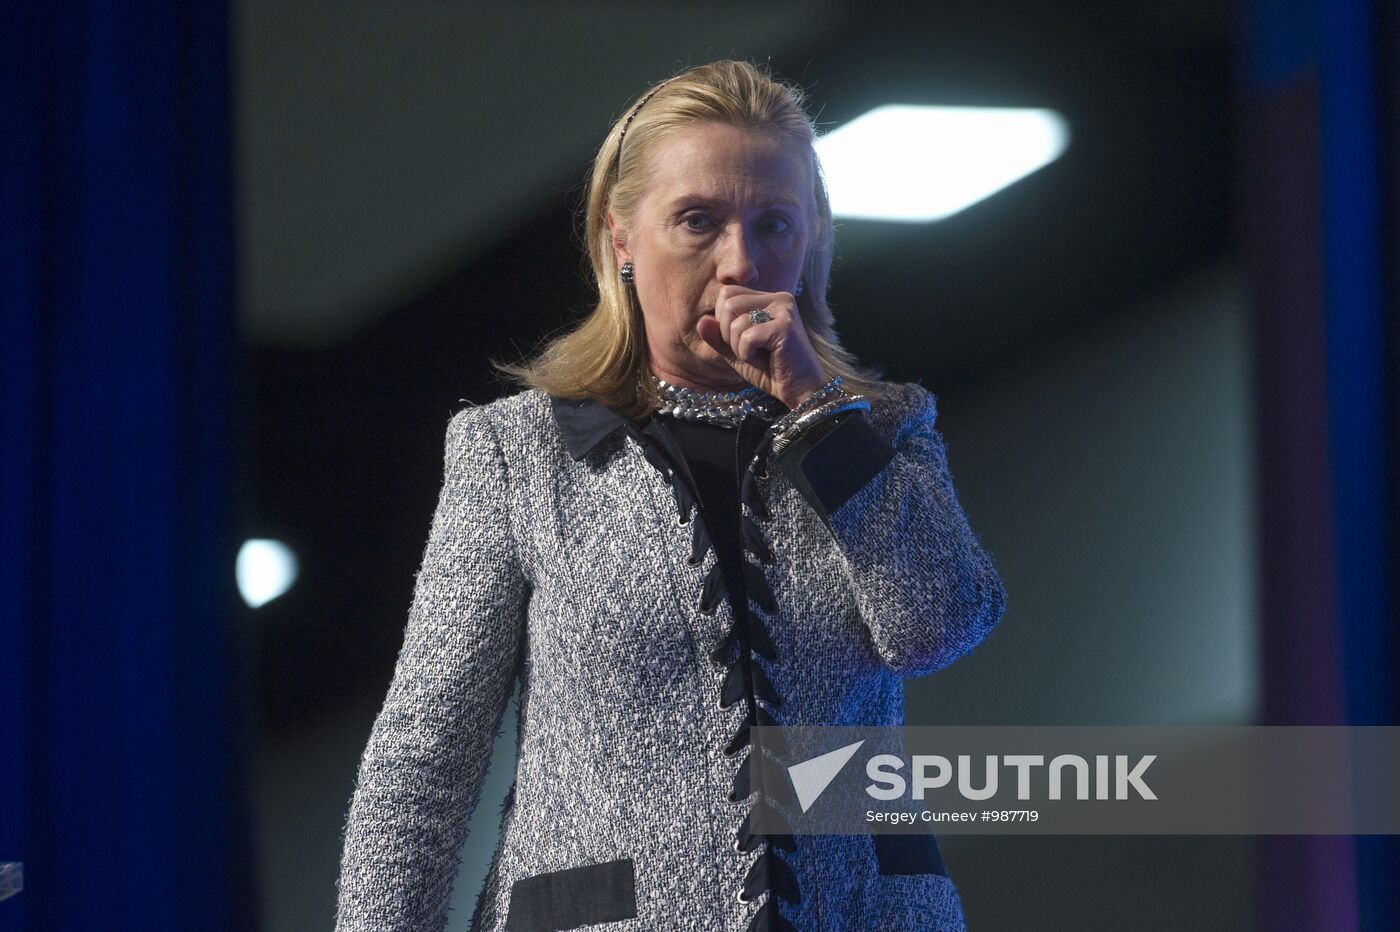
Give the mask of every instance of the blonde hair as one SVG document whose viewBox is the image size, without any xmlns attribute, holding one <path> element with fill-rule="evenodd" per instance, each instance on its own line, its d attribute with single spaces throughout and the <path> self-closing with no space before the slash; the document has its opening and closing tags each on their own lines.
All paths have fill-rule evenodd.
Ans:
<svg viewBox="0 0 1400 932">
<path fill-rule="evenodd" d="M 494 363 L 508 378 L 563 398 L 592 398 L 626 415 L 639 416 L 651 408 L 650 390 L 639 383 L 649 370 L 642 311 L 632 289 L 620 280 L 607 213 L 629 224 L 649 186 L 651 154 L 673 131 L 710 120 L 771 133 L 809 159 L 817 221 L 802 269 L 803 294 L 797 298 L 801 320 L 819 360 L 830 375 L 841 375 L 847 387 L 874 397 L 879 394 L 877 371 L 862 366 L 840 344 L 826 298 L 834 247 L 834 225 L 825 182 L 814 149 L 815 127 L 805 111 L 804 90 L 774 77 L 766 68 L 746 61 L 721 60 L 691 68 L 647 89 L 615 122 L 594 159 L 588 180 L 583 235 L 599 297 L 593 311 L 571 330 L 549 340 L 533 359 L 520 364 Z M 625 134 L 626 144 L 619 158 L 620 138 Z"/>
</svg>

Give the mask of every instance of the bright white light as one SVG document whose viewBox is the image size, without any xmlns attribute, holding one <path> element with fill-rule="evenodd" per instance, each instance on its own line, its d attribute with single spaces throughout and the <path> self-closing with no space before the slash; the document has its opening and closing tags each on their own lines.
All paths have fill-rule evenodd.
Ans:
<svg viewBox="0 0 1400 932">
<path fill-rule="evenodd" d="M 287 545 L 277 540 L 263 539 L 250 539 L 241 546 L 236 562 L 236 578 L 240 593 L 249 607 L 257 608 L 285 593 L 296 580 L 298 573 L 298 562 L 295 554 Z"/>
<path fill-rule="evenodd" d="M 1059 157 L 1069 143 L 1068 125 L 1056 111 L 1039 109 L 885 105 L 872 110 L 818 139 L 816 147 L 825 174 L 835 215 L 909 222 L 927 222 L 946 218 L 991 195 Z"/>
</svg>

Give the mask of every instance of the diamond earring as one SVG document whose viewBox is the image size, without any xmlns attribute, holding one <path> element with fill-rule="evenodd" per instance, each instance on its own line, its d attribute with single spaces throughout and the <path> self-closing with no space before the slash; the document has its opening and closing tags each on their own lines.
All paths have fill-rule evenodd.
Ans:
<svg viewBox="0 0 1400 932">
<path fill-rule="evenodd" d="M 634 280 L 634 264 L 628 261 L 621 266 L 619 272 L 622 282 L 629 284 L 633 284 Z"/>
<path fill-rule="evenodd" d="M 804 283 L 801 278 L 797 283 L 793 294 L 795 297 L 803 294 L 804 288 Z"/>
</svg>

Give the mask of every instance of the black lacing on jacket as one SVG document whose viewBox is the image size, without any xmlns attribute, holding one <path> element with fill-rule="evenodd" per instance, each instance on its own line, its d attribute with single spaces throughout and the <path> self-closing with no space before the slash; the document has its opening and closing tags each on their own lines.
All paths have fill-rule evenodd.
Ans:
<svg viewBox="0 0 1400 932">
<path fill-rule="evenodd" d="M 734 605 L 732 626 L 708 654 L 711 661 L 725 668 L 719 701 L 722 710 L 742 702 L 745 708 L 742 722 L 722 751 L 727 758 L 740 757 L 729 798 L 734 803 L 745 803 L 756 793 L 757 797 L 735 832 L 734 846 L 740 853 L 763 849 L 752 864 L 736 897 L 745 904 L 769 893 L 747 927 L 745 932 L 795 932 L 795 928 L 782 913 L 777 902 L 800 903 L 799 883 L 781 854 L 798 846 L 792 833 L 756 833 L 751 827 L 762 811 L 765 824 L 788 824 L 778 807 L 790 805 L 795 799 L 786 771 L 765 749 L 782 755 L 786 749 L 769 740 L 758 750 L 751 743 L 750 727 L 781 725 L 776 713 L 783 703 L 763 665 L 777 660 L 777 650 L 761 618 L 746 605 Z M 771 438 L 766 436 L 740 478 L 739 500 L 743 585 L 746 600 L 770 615 L 777 607 L 761 567 L 774 562 L 760 525 L 771 517 L 760 491 L 759 480 L 766 477 Z M 669 483 L 676 503 L 678 523 L 693 525 L 690 564 L 698 565 L 713 545 L 699 505 L 698 488 L 681 451 L 662 426 L 654 424 L 638 436 L 646 458 Z M 712 615 L 726 591 L 719 553 L 704 579 L 696 608 L 703 613 Z"/>
</svg>

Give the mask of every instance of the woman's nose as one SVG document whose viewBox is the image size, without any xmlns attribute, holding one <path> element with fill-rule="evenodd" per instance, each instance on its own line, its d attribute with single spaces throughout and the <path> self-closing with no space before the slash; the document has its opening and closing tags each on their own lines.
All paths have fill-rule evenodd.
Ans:
<svg viewBox="0 0 1400 932">
<path fill-rule="evenodd" d="M 757 281 L 759 276 L 759 271 L 754 260 L 754 246 L 750 241 L 748 232 L 731 230 L 724 236 L 719 248 L 719 254 L 717 262 L 717 274 L 722 283 L 748 286 Z"/>
</svg>

